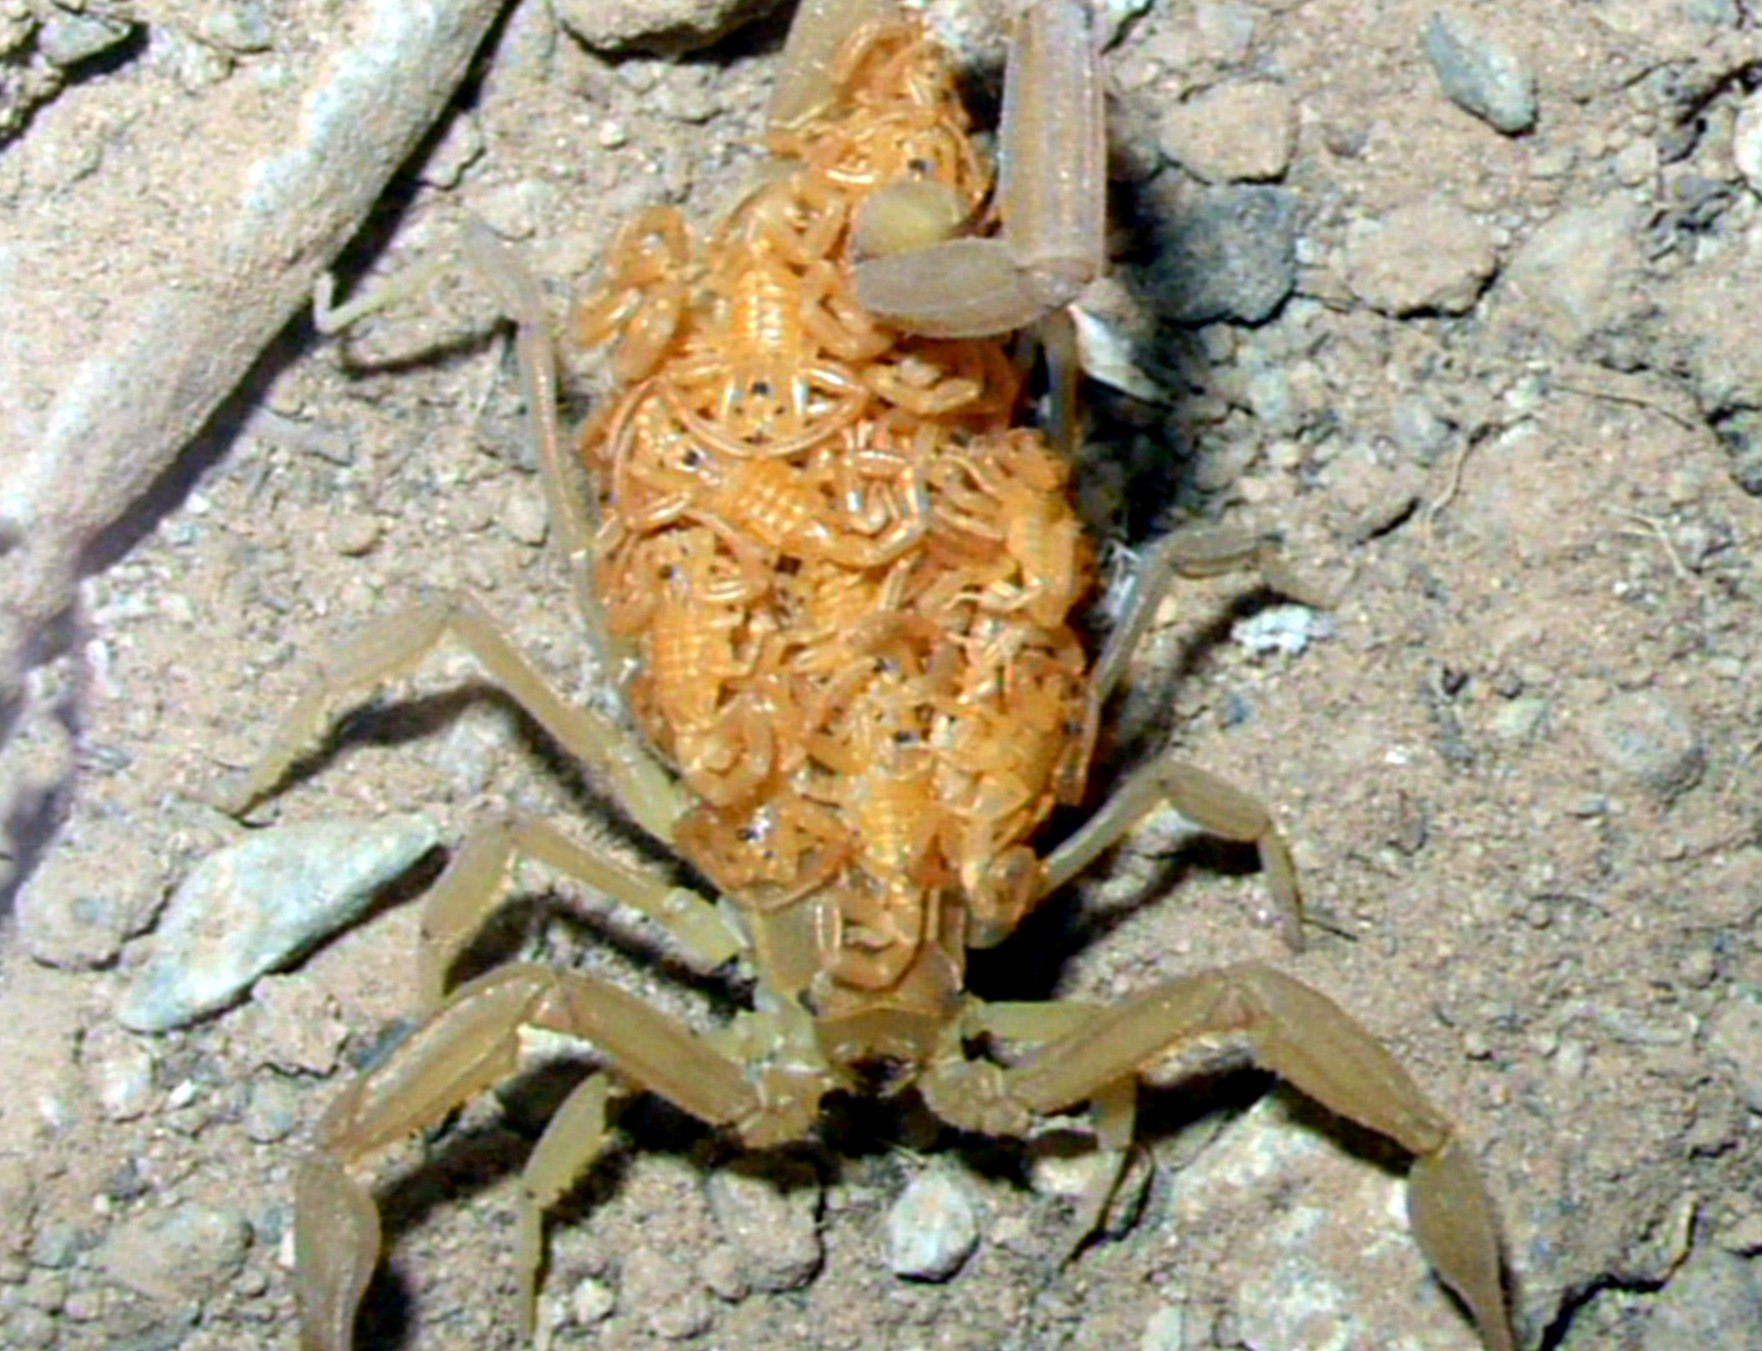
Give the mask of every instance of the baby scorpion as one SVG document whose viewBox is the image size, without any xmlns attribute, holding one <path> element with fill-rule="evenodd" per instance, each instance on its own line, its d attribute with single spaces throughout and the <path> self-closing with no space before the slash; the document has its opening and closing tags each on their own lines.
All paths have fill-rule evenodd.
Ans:
<svg viewBox="0 0 1762 1351">
<path fill-rule="evenodd" d="M 1043 856 L 1028 841 L 1056 806 L 1081 801 L 1098 716 L 1174 578 L 1255 562 L 1255 549 L 1202 558 L 1169 544 L 1144 569 L 1103 651 L 1091 662 L 1070 623 L 1093 569 L 1069 494 L 1068 424 L 1048 437 L 1017 424 L 1022 381 L 1002 336 L 1056 316 L 1103 266 L 1104 133 L 1096 19 L 1080 0 L 1035 0 L 1018 15 L 1006 77 L 1000 182 L 970 139 L 951 64 L 917 17 L 887 0 L 805 0 L 793 24 L 770 114 L 773 167 L 700 247 L 672 208 L 646 211 L 614 243 L 599 291 L 577 315 L 583 341 L 612 344 L 617 393 L 591 419 L 580 446 L 594 489 L 579 495 L 555 426 L 552 358 L 537 292 L 485 234 L 471 246 L 520 326 L 521 353 L 551 517 L 602 665 L 618 673 L 634 728 L 558 696 L 472 599 L 448 599 L 382 624 L 291 712 L 243 791 L 247 802 L 270 792 L 337 703 L 413 666 L 444 638 L 460 642 L 558 744 L 592 768 L 633 822 L 716 887 L 719 906 L 654 865 L 620 862 L 526 815 L 475 828 L 423 904 L 421 975 L 432 1009 L 412 1035 L 338 1097 L 297 1177 L 296 1282 L 306 1351 L 344 1351 L 380 1246 L 377 1208 L 356 1167 L 516 1071 L 521 1028 L 545 1028 L 591 1042 L 605 1063 L 570 1092 L 523 1169 L 518 1231 L 524 1325 L 531 1330 L 546 1211 L 607 1146 L 613 1098 L 649 1091 L 757 1149 L 807 1138 L 828 1092 L 915 1089 L 935 1115 L 959 1129 L 1021 1138 L 1048 1115 L 1088 1103 L 1102 1148 L 1118 1164 L 1132 1140 L 1137 1076 L 1194 1039 L 1223 1035 L 1331 1111 L 1391 1138 L 1411 1154 L 1410 1220 L 1431 1265 L 1467 1306 L 1487 1351 L 1512 1348 L 1493 1214 L 1468 1146 L 1384 1047 L 1328 997 L 1269 967 L 1249 963 L 1172 979 L 1120 1004 L 986 1004 L 963 990 L 966 951 L 994 944 L 1162 801 L 1216 834 L 1255 845 L 1295 941 L 1298 891 L 1287 847 L 1262 805 L 1170 755 L 1134 772 L 1087 821 Z M 656 921 L 702 965 L 739 959 L 754 977 L 753 1010 L 706 1034 L 689 1029 L 602 978 L 518 961 L 447 990 L 448 967 L 498 904 L 517 855 L 540 859 Z M 994 1036 L 1034 1047 L 1012 1064 L 975 1050 Z"/>
</svg>

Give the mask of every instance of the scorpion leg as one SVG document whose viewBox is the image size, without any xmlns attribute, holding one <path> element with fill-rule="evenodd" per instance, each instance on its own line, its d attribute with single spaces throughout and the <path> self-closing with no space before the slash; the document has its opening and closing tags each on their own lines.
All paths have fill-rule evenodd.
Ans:
<svg viewBox="0 0 1762 1351">
<path fill-rule="evenodd" d="M 321 277 L 314 300 L 314 322 L 320 332 L 330 336 L 420 291 L 441 275 L 461 269 L 491 293 L 501 314 L 516 325 L 515 347 L 527 412 L 528 428 L 546 501 L 548 526 L 553 544 L 563 554 L 570 576 L 572 597 L 586 625 L 593 654 L 602 671 L 617 672 L 624 654 L 609 634 L 593 582 L 593 539 L 596 527 L 590 494 L 572 455 L 565 449 L 558 409 L 557 363 L 542 292 L 532 275 L 482 219 L 472 216 L 466 222 L 458 252 L 408 269 L 369 294 L 340 307 L 333 305 L 334 281 L 328 274 Z"/>
<path fill-rule="evenodd" d="M 503 897 L 512 862 L 518 857 L 534 859 L 583 882 L 664 926 L 700 969 L 713 969 L 736 955 L 738 943 L 713 906 L 698 893 L 677 886 L 652 866 L 634 866 L 598 848 L 577 842 L 541 820 L 518 812 L 506 818 L 477 823 L 423 903 L 418 975 L 424 1009 L 441 1002 L 451 964 Z"/>
<path fill-rule="evenodd" d="M 319 683 L 294 704 L 237 796 L 236 805 L 241 811 L 267 794 L 312 742 L 332 709 L 350 698 L 360 698 L 381 682 L 412 670 L 438 644 L 449 637 L 459 641 L 488 672 L 495 682 L 569 753 L 603 773 L 621 809 L 660 843 L 671 844 L 673 827 L 684 810 L 680 792 L 669 774 L 632 733 L 604 714 L 566 701 L 507 639 L 479 603 L 469 597 L 457 596 L 420 605 L 380 622 L 341 651 Z"/>
<path fill-rule="evenodd" d="M 1243 964 L 1170 981 L 1116 1007 L 1098 1011 L 1016 1068 L 1001 1072 L 1002 1095 L 1027 1113 L 1048 1113 L 1111 1092 L 1189 1040 L 1227 1033 L 1243 1034 L 1253 1059 L 1334 1113 L 1391 1139 L 1414 1156 L 1407 1193 L 1410 1224 L 1433 1269 L 1468 1307 L 1487 1351 L 1512 1351 L 1513 1342 L 1502 1283 L 1499 1244 L 1492 1206 L 1466 1144 L 1385 1047 L 1337 1004 L 1308 985 L 1262 965 Z"/>
<path fill-rule="evenodd" d="M 1326 601 L 1289 566 L 1276 542 L 1263 538 L 1248 537 L 1231 530 L 1200 526 L 1174 530 L 1160 539 L 1129 584 L 1119 617 L 1092 672 L 1090 687 L 1096 704 L 1104 703 L 1113 694 L 1175 579 L 1208 579 L 1247 569 L 1258 572 L 1263 582 L 1274 592 L 1317 608 L 1326 608 Z"/>
<path fill-rule="evenodd" d="M 471 1097 L 518 1072 L 521 1028 L 538 1027 L 587 1040 L 608 1059 L 615 1080 L 598 1073 L 577 1087 L 546 1131 L 523 1174 L 519 1248 L 530 1292 L 541 1254 L 542 1210 L 563 1193 L 605 1144 L 605 1104 L 610 1091 L 623 1084 L 655 1093 L 702 1120 L 761 1136 L 777 1116 L 762 1089 L 749 1082 L 742 1063 L 626 991 L 590 976 L 523 964 L 506 966 L 460 987 L 380 1065 L 352 1082 L 321 1122 L 319 1151 L 300 1165 L 296 1184 L 295 1279 L 301 1314 L 303 1351 L 348 1351 L 357 1306 L 377 1260 L 381 1229 L 371 1194 L 349 1171 L 372 1152 L 434 1123 Z M 792 1129 L 800 1115 L 792 1103 L 781 1125 Z M 530 1327 L 531 1300 L 523 1313 Z"/>
<path fill-rule="evenodd" d="M 1205 830 L 1231 840 L 1256 845 L 1290 946 L 1301 948 L 1301 894 L 1289 850 L 1265 806 L 1215 775 L 1166 755 L 1130 776 L 1098 811 L 1047 858 L 1041 895 L 1062 886 L 1126 833 L 1160 801 L 1164 801 Z M 1219 531 L 1196 528 L 1167 535 L 1137 574 L 1127 594 L 1122 613 L 1093 669 L 1084 712 L 1084 747 L 1092 747 L 1103 706 L 1115 690 L 1176 576 L 1203 579 L 1243 568 L 1256 568 L 1273 589 L 1308 600 L 1314 595 L 1288 568 L 1275 544 Z"/>
<path fill-rule="evenodd" d="M 1211 773 L 1168 754 L 1131 773 L 1093 815 L 1043 861 L 1042 894 L 1048 894 L 1063 885 L 1124 836 L 1159 802 L 1165 802 L 1206 832 L 1236 842 L 1255 845 L 1280 917 L 1284 937 L 1293 950 L 1301 950 L 1301 897 L 1295 869 L 1288 846 L 1264 804 Z"/>
<path fill-rule="evenodd" d="M 999 140 L 1001 175 L 997 196 L 1002 233 L 990 238 L 961 237 L 869 258 L 856 266 L 857 295 L 867 310 L 910 331 L 934 337 L 987 337 L 1025 328 L 1075 299 L 1104 267 L 1106 155 L 1099 35 L 1086 0 L 1034 0 L 1017 19 L 1010 46 Z M 877 192 L 864 207 L 863 216 L 883 217 L 892 212 L 924 217 L 923 184 L 911 182 Z M 885 239 L 893 233 L 883 222 L 858 220 L 859 239 Z"/>
</svg>

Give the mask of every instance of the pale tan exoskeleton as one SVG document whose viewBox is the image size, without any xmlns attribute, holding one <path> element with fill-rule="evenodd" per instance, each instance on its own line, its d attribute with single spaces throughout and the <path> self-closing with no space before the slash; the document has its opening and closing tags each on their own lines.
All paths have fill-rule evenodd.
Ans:
<svg viewBox="0 0 1762 1351">
<path fill-rule="evenodd" d="M 917 18 L 884 1 L 807 0 L 797 17 L 772 113 L 774 167 L 701 247 L 671 210 L 649 211 L 623 234 L 579 323 L 587 340 L 616 343 L 617 390 L 588 426 L 582 448 L 595 492 L 581 497 L 555 431 L 548 338 L 534 289 L 486 236 L 472 246 L 517 319 L 548 502 L 599 657 L 619 673 L 635 730 L 555 694 L 476 603 L 460 597 L 381 623 L 288 717 L 243 794 L 269 792 L 336 705 L 413 666 L 442 639 L 458 641 L 551 736 L 593 771 L 633 822 L 717 889 L 717 906 L 658 866 L 620 862 L 526 816 L 475 829 L 425 902 L 420 960 L 432 1011 L 413 1034 L 334 1103 L 297 1178 L 296 1279 L 307 1351 L 344 1351 L 380 1245 L 376 1204 L 355 1171 L 375 1152 L 515 1072 L 523 1027 L 590 1041 L 602 1060 L 551 1120 L 523 1173 L 518 1245 L 529 1328 L 543 1248 L 543 1214 L 608 1144 L 608 1105 L 617 1094 L 652 1092 L 756 1149 L 804 1139 L 831 1090 L 910 1087 L 955 1127 L 1019 1138 L 1050 1114 L 1088 1103 L 1102 1150 L 1121 1160 L 1131 1141 L 1137 1076 L 1195 1039 L 1228 1036 L 1307 1095 L 1411 1152 L 1410 1219 L 1432 1266 L 1466 1304 L 1489 1351 L 1512 1348 L 1493 1215 L 1468 1146 L 1376 1039 L 1321 993 L 1267 966 L 1240 965 L 1173 979 L 1119 1005 L 983 1003 L 962 990 L 966 950 L 994 944 L 1161 801 L 1224 837 L 1255 844 L 1295 940 L 1298 899 L 1289 853 L 1264 807 L 1205 772 L 1166 755 L 1130 775 L 1076 832 L 1042 856 L 1029 838 L 1056 805 L 1080 801 L 1099 714 L 1174 577 L 1257 562 L 1253 548 L 1206 556 L 1167 546 L 1145 570 L 1103 651 L 1091 662 L 1070 623 L 1093 578 L 1068 488 L 1067 446 L 1017 424 L 1021 381 L 1002 339 L 1068 304 L 1102 267 L 1103 130 L 1098 42 L 1086 3 L 1036 0 L 1017 19 L 1004 108 L 1000 186 L 969 138 L 949 63 Z M 740 960 L 755 979 L 754 1010 L 709 1033 L 692 1030 L 596 976 L 519 962 L 447 991 L 447 969 L 500 899 L 515 857 L 538 859 L 654 919 L 701 965 Z M 989 1035 L 1034 1049 L 1012 1064 L 968 1051 Z"/>
</svg>

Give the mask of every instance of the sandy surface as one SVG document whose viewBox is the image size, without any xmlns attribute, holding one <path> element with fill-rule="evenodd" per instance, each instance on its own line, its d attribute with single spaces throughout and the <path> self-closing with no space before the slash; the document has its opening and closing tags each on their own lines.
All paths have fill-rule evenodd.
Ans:
<svg viewBox="0 0 1762 1351">
<path fill-rule="evenodd" d="M 1112 998 L 1184 970 L 1254 958 L 1327 990 L 1385 1039 L 1473 1142 L 1501 1210 L 1525 1347 L 1755 1347 L 1762 1239 L 1761 583 L 1762 374 L 1753 321 L 1762 287 L 1762 202 L 1740 171 L 1755 140 L 1762 18 L 1722 0 L 1459 5 L 1534 75 L 1535 126 L 1509 135 L 1450 101 L 1423 44 L 1430 0 L 1154 4 L 1110 49 L 1119 261 L 1108 315 L 1169 402 L 1098 395 L 1085 492 L 1124 548 L 1191 514 L 1282 533 L 1292 562 L 1339 600 L 1327 616 L 1284 612 L 1248 577 L 1181 587 L 1122 702 L 1113 765 L 1177 736 L 1190 757 L 1265 797 L 1291 836 L 1314 917 L 1302 956 L 1282 947 L 1251 855 L 1207 847 L 1172 854 L 1155 825 L 975 973 L 988 998 Z M 512 364 L 481 296 L 452 282 L 333 343 L 296 322 L 167 480 L 104 545 L 63 652 L 36 672 L 6 753 L 13 906 L 0 957 L 0 1341 L 23 1348 L 293 1347 L 288 1174 L 305 1130 L 414 1005 L 414 908 L 390 904 L 225 1015 L 161 1037 L 124 1032 L 111 1011 L 149 951 L 159 904 L 198 861 L 247 832 L 214 804 L 321 661 L 362 624 L 435 590 L 472 590 L 563 689 L 595 697 L 576 623 L 544 533 Z M 1469 1328 L 1430 1284 L 1396 1207 L 1400 1174 L 1370 1141 L 1229 1073 L 1151 1095 L 1141 1211 L 1066 1269 L 1054 1257 L 1069 1198 L 1018 1149 L 934 1137 L 910 1109 L 841 1110 L 776 1225 L 813 1234 L 823 1261 L 797 1290 L 746 1290 L 780 1241 L 716 1216 L 718 1180 L 751 1165 L 665 1108 L 628 1113 L 621 1146 L 555 1223 L 543 1318 L 553 1346 L 1347 1348 L 1471 1349 Z M 561 314 L 621 217 L 660 200 L 710 220 L 752 164 L 783 25 L 774 19 L 680 60 L 591 54 L 526 0 L 500 26 L 452 116 L 395 183 L 345 267 L 385 275 L 444 252 L 470 210 L 516 241 Z M 126 7 L 132 38 L 66 75 L 0 147 L 0 235 L 31 244 L 8 258 L 7 418 L 22 447 L 88 328 L 154 277 L 176 237 L 205 227 L 177 204 L 237 165 L 225 150 L 259 95 L 309 79 L 339 7 L 321 0 L 270 5 L 267 46 L 227 51 L 211 21 L 255 7 L 188 0 Z M 516 1346 L 511 1190 L 548 1098 L 544 1086 L 481 1103 L 380 1171 L 396 1244 L 359 1345 L 432 1348 Z M 593 799 L 454 653 L 340 732 L 252 825 L 426 811 L 453 840 L 475 813 L 515 803 L 595 833 Z M 1248 178 L 1295 222 L 1294 289 L 1262 323 L 1173 321 L 1192 301 L 1156 263 L 1183 214 Z M 559 922 L 574 894 L 533 873 L 500 942 L 615 973 L 664 1007 L 707 1022 L 726 990 L 654 961 L 652 937 L 623 921 Z M 944 1283 L 905 1282 L 889 1269 L 888 1233 L 911 1181 L 950 1171 L 979 1217 L 978 1250 Z M 53 5 L 0 4 L 27 58 Z"/>
</svg>

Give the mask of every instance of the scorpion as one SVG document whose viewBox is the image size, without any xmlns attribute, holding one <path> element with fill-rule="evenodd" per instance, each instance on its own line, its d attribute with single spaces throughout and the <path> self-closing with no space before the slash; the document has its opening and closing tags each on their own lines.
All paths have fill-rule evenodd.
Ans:
<svg viewBox="0 0 1762 1351">
<path fill-rule="evenodd" d="M 573 459 L 558 433 L 554 356 L 537 287 L 481 227 L 466 246 L 513 316 L 548 510 L 596 656 L 618 682 L 627 719 L 570 702 L 552 689 L 476 601 L 460 596 L 415 607 L 350 646 L 284 720 L 240 795 L 246 804 L 269 794 L 338 705 L 413 667 L 442 640 L 459 642 L 556 742 L 592 770 L 630 821 L 714 888 L 715 903 L 657 862 L 629 863 L 526 814 L 475 825 L 424 902 L 418 963 L 426 1020 L 331 1105 L 296 1176 L 295 1281 L 305 1351 L 344 1351 L 382 1243 L 364 1163 L 517 1071 L 521 1029 L 542 1028 L 591 1043 L 604 1063 L 569 1092 L 523 1167 L 517 1225 L 523 1328 L 532 1331 L 547 1212 L 609 1144 L 614 1100 L 651 1092 L 756 1150 L 804 1140 L 829 1092 L 917 1092 L 935 1115 L 958 1130 L 1021 1138 L 1050 1115 L 1086 1104 L 1110 1167 L 1082 1209 L 1097 1225 L 1132 1144 L 1138 1076 L 1195 1040 L 1223 1037 L 1334 1113 L 1393 1140 L 1411 1155 L 1409 1220 L 1434 1270 L 1463 1302 L 1487 1351 L 1513 1348 L 1494 1213 L 1467 1143 L 1376 1038 L 1322 993 L 1264 964 L 1244 964 L 1173 978 L 1119 1004 L 983 1002 L 963 989 L 967 951 L 1003 942 L 1026 916 L 1164 801 L 1210 832 L 1255 846 L 1295 947 L 1300 898 L 1290 854 L 1267 809 L 1238 789 L 1167 752 L 1134 772 L 1072 834 L 1043 854 L 1029 840 L 1054 809 L 1082 802 L 1100 714 L 1174 579 L 1267 561 L 1260 546 L 1198 552 L 1166 542 L 1140 571 L 1103 649 L 1091 660 L 1073 624 L 1095 570 L 1070 494 L 1072 426 L 1055 411 L 1050 435 L 1021 424 L 1025 378 L 1005 339 L 1035 326 L 1058 364 L 1063 309 L 1103 268 L 1105 145 L 1098 20 L 1082 0 L 1035 0 L 1018 8 L 1005 76 L 998 177 L 970 134 L 953 64 L 916 14 L 888 0 L 802 0 L 769 111 L 769 167 L 700 245 L 675 207 L 650 208 L 624 227 L 574 325 L 583 345 L 609 346 L 614 395 L 593 412 Z M 752 1009 L 700 1033 L 595 975 L 516 960 L 448 989 L 450 967 L 499 904 L 518 856 L 542 861 L 653 920 L 703 969 L 738 960 L 753 980 Z M 1005 1061 L 994 1040 L 1030 1048 Z"/>
</svg>

